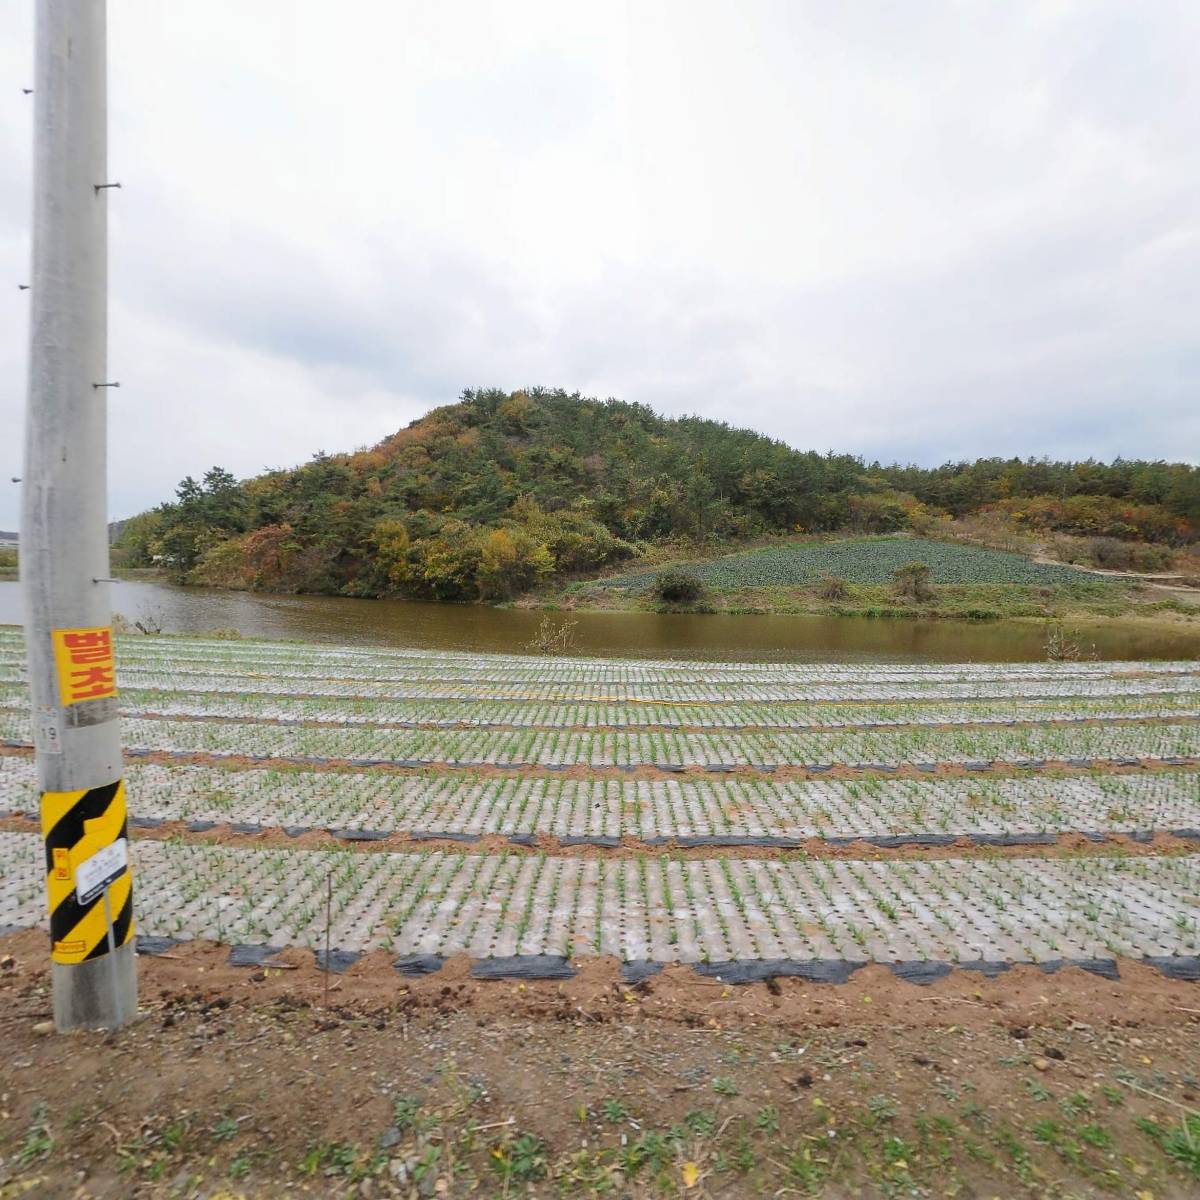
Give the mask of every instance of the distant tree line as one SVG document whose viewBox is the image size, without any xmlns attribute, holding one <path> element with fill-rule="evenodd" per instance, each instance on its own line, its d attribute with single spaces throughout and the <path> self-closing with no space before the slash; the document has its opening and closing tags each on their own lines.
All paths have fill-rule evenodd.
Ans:
<svg viewBox="0 0 1200 1200">
<path fill-rule="evenodd" d="M 220 467 L 181 482 L 174 500 L 126 521 L 116 547 L 125 566 L 160 564 L 181 580 L 244 588 L 459 600 L 508 598 L 551 578 L 587 575 L 637 553 L 645 544 L 676 540 L 723 544 L 788 532 L 920 530 L 936 519 L 994 509 L 1032 527 L 1183 544 L 1200 528 L 1200 470 L 1183 464 L 984 460 L 932 468 L 867 464 L 855 456 L 797 450 L 759 434 L 698 417 L 664 419 L 643 405 L 587 399 L 555 389 L 467 391 L 455 405 L 439 408 L 370 449 L 339 455 L 320 454 L 296 469 L 271 471 L 241 482 Z"/>
</svg>

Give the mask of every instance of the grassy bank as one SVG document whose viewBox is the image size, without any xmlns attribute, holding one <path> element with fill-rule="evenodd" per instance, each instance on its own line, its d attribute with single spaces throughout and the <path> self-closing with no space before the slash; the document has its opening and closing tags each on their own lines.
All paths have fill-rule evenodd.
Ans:
<svg viewBox="0 0 1200 1200">
<path fill-rule="evenodd" d="M 1023 618 L 1092 621 L 1134 617 L 1155 622 L 1191 621 L 1200 617 L 1200 592 L 1169 589 L 1126 578 L 1097 575 L 1062 565 L 1038 562 L 1022 555 L 978 547 L 913 538 L 862 538 L 820 542 L 806 540 L 782 543 L 712 558 L 679 559 L 646 569 L 570 584 L 549 599 L 572 608 L 628 611 L 668 608 L 656 591 L 656 581 L 663 572 L 681 573 L 697 580 L 701 595 L 684 606 L 695 611 L 975 620 Z M 895 573 L 914 561 L 928 567 L 928 586 L 906 593 L 896 587 Z"/>
</svg>

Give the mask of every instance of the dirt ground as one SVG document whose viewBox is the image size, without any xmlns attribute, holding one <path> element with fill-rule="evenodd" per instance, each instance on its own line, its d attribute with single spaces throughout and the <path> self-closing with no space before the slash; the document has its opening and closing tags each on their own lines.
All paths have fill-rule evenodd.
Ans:
<svg viewBox="0 0 1200 1200">
<path fill-rule="evenodd" d="M 1023 967 L 992 980 L 956 973 L 923 989 L 870 967 L 843 985 L 813 985 L 794 979 L 735 988 L 676 967 L 636 988 L 620 983 L 615 962 L 595 960 L 567 982 L 481 982 L 462 959 L 423 979 L 401 979 L 381 954 L 327 979 L 305 951 L 288 951 L 267 968 L 231 968 L 222 947 L 197 942 L 140 962 L 143 1017 L 120 1033 L 57 1035 L 46 1028 L 50 1013 L 45 935 L 23 931 L 0 939 L 0 1198 L 510 1196 L 514 1195 L 933 1197 L 971 1198 L 1128 1196 L 1140 1200 L 1179 1200 L 1200 1195 L 1200 987 L 1124 962 L 1119 983 L 1067 968 L 1052 976 Z"/>
</svg>

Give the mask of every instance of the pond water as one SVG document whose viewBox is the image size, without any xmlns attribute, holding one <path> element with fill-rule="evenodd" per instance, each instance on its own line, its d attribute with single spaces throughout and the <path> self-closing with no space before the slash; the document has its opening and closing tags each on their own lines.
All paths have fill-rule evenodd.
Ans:
<svg viewBox="0 0 1200 1200">
<path fill-rule="evenodd" d="M 589 655 L 759 661 L 1034 661 L 1044 658 L 1044 629 L 1033 623 L 1003 621 L 978 623 L 836 617 L 584 612 L 569 614 L 576 622 L 574 652 Z M 112 584 L 113 609 L 132 621 L 151 614 L 165 632 L 196 633 L 233 628 L 246 636 L 331 643 L 521 653 L 537 629 L 543 615 L 536 611 L 391 600 L 357 600 L 339 597 L 250 594 L 137 580 Z M 1121 623 L 1081 627 L 1080 640 L 1104 659 L 1192 659 L 1200 656 L 1200 630 Z M 4 580 L 0 585 L 0 624 L 20 624 L 23 618 L 19 583 Z"/>
</svg>

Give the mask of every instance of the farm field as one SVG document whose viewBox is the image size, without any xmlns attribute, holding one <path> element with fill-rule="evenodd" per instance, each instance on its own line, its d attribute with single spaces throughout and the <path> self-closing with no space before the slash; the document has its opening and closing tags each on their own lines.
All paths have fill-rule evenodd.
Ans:
<svg viewBox="0 0 1200 1200">
<path fill-rule="evenodd" d="M 906 1195 L 1121 1196 L 1181 1200 L 1194 1194 L 1193 1136 L 1195 1022 L 1200 1011 L 1200 663 L 1179 661 L 988 664 L 799 664 L 551 658 L 168 637 L 117 640 L 143 1018 L 85 1055 L 69 1092 L 55 1087 L 60 1041 L 37 1035 L 47 1019 L 45 856 L 20 634 L 0 628 L 0 1054 L 14 1066 L 0 1125 L 0 1195 L 186 1196 L 663 1195 Z M 76 1157 L 28 1153 L 69 1135 Z M 78 1155 L 94 1167 L 80 1193 Z"/>
<path fill-rule="evenodd" d="M 993 973 L 1018 964 L 1082 963 L 1106 975 L 1135 960 L 1185 979 L 1200 969 L 1200 667 L 1191 663 L 892 666 L 731 664 L 480 656 L 169 638 L 123 639 L 118 652 L 130 812 L 136 841 L 138 928 L 147 951 L 195 938 L 219 941 L 251 963 L 288 946 L 335 950 L 343 968 L 365 953 L 387 952 L 400 973 L 429 971 L 464 953 L 477 973 L 572 975 L 588 957 L 613 956 L 633 978 L 679 963 L 739 980 L 775 975 L 838 980 L 872 962 L 922 983 L 958 967 Z M 0 632 L 0 925 L 22 928 L 44 923 L 37 789 L 18 635 Z"/>
<path fill-rule="evenodd" d="M 788 543 L 679 564 L 714 589 L 789 586 L 815 583 L 823 574 L 837 576 L 853 584 L 890 584 L 894 570 L 917 559 L 929 565 L 931 583 L 968 585 L 989 584 L 1040 585 L 1097 583 L 1100 577 L 1071 567 L 1034 562 L 1023 555 L 915 537 L 868 537 L 841 541 Z M 640 592 L 651 588 L 657 571 L 642 571 L 607 578 L 605 584 Z"/>
</svg>

